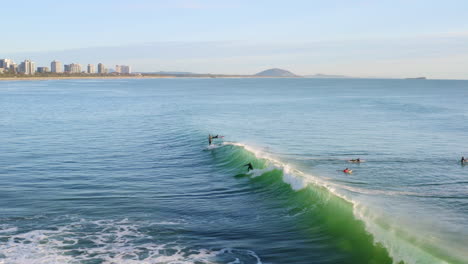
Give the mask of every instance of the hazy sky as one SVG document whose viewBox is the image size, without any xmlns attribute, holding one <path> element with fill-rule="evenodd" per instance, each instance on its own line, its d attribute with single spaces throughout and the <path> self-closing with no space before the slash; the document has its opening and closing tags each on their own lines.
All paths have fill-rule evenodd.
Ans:
<svg viewBox="0 0 468 264">
<path fill-rule="evenodd" d="M 340 74 L 366 77 L 402 77 L 425 76 L 435 78 L 453 78 L 468 79 L 468 0 L 433 0 L 356 0 L 298 1 L 190 0 L 153 1 L 145 0 L 101 0 L 57 1 L 47 0 L 22 1 L 2 1 L 0 8 L 3 23 L 1 31 L 0 57 L 14 58 L 17 62 L 29 57 L 40 65 L 48 65 L 54 58 L 66 63 L 76 62 L 83 64 L 103 62 L 111 67 L 116 64 L 130 64 L 134 71 L 183 71 L 221 73 L 249 74 L 273 67 L 285 68 L 299 74 Z"/>
</svg>

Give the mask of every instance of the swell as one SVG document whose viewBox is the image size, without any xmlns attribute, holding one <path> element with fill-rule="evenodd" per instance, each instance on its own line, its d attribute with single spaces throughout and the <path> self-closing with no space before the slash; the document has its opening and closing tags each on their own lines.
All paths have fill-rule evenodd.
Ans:
<svg viewBox="0 0 468 264">
<path fill-rule="evenodd" d="M 222 155 L 217 155 L 217 164 L 225 168 L 226 172 L 239 177 L 239 171 L 246 170 L 245 164 L 251 161 L 255 169 L 247 174 L 254 181 L 266 186 L 274 188 L 279 192 L 284 190 L 282 186 L 286 185 L 291 192 L 288 199 L 293 205 L 291 211 L 292 216 L 300 215 L 299 220 L 309 227 L 319 225 L 323 228 L 332 236 L 336 238 L 336 246 L 351 256 L 352 263 L 465 263 L 462 255 L 451 254 L 450 249 L 443 245 L 442 241 L 434 241 L 430 243 L 418 234 L 413 234 L 405 229 L 404 225 L 396 225 L 385 216 L 373 211 L 365 205 L 354 200 L 348 195 L 340 191 L 345 190 L 353 192 L 364 193 L 368 190 L 328 181 L 324 178 L 314 176 L 298 170 L 267 153 L 245 144 L 230 142 L 226 142 L 214 150 Z M 389 193 L 382 190 L 374 194 L 395 195 L 412 195 L 405 193 Z"/>
</svg>

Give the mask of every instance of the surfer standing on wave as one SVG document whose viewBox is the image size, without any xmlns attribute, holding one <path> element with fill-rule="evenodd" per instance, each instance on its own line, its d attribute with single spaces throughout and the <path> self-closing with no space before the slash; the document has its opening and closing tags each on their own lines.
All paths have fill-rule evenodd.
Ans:
<svg viewBox="0 0 468 264">
<path fill-rule="evenodd" d="M 249 163 L 244 165 L 245 166 L 247 166 L 248 171 L 246 172 L 250 172 L 249 171 L 254 169 L 252 163 Z"/>
<path fill-rule="evenodd" d="M 213 144 L 212 143 L 213 139 L 223 138 L 223 136 L 218 136 L 220 135 L 212 136 L 210 133 L 208 137 L 209 145 Z"/>
</svg>

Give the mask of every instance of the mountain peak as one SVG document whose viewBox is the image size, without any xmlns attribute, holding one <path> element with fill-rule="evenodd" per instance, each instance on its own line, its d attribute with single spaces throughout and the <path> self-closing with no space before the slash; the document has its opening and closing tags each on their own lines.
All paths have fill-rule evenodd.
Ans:
<svg viewBox="0 0 468 264">
<path fill-rule="evenodd" d="M 255 76 L 274 77 L 299 77 L 289 71 L 277 68 L 273 68 L 271 69 L 265 70 L 256 74 L 255 75 Z"/>
</svg>

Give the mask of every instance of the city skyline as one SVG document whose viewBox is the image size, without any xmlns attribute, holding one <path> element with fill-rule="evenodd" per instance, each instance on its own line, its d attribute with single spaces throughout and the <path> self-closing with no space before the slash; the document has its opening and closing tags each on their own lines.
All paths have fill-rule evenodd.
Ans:
<svg viewBox="0 0 468 264">
<path fill-rule="evenodd" d="M 72 62 L 68 64 L 64 64 L 60 61 L 56 60 L 51 61 L 50 66 L 37 66 L 36 62 L 30 59 L 26 59 L 18 63 L 16 63 L 14 59 L 8 58 L 0 58 L 0 74 L 10 73 L 11 74 L 18 74 L 33 75 L 36 73 L 55 73 L 62 74 L 60 73 L 76 74 L 80 73 L 95 74 L 105 74 L 114 72 L 121 74 L 132 74 L 131 66 L 125 65 L 115 65 L 115 69 L 109 69 L 102 63 L 98 63 L 97 72 L 94 64 L 87 64 L 87 66 L 82 66 L 81 64 Z"/>
<path fill-rule="evenodd" d="M 268 68 L 284 68 L 300 75 L 319 73 L 345 75 L 360 77 L 381 77 L 400 78 L 418 76 L 447 79 L 468 79 L 468 22 L 464 10 L 468 10 L 468 2 L 464 1 L 374 1 L 296 1 L 289 3 L 278 1 L 259 2 L 237 1 L 233 3 L 197 0 L 153 1 L 101 1 L 97 3 L 87 0 L 72 3 L 47 1 L 40 2 L 28 1 L 22 6 L 9 2 L 2 4 L 6 21 L 22 16 L 16 27 L 4 29 L 8 40 L 0 43 L 0 56 L 13 59 L 30 58 L 40 65 L 44 64 L 47 58 L 56 57 L 63 61 L 74 61 L 85 66 L 93 58 L 107 65 L 131 64 L 135 72 L 172 71 L 221 74 L 252 74 Z M 44 15 L 40 27 L 30 28 L 38 12 Z M 85 22 L 82 18 L 84 13 L 87 18 Z M 57 20 L 66 22 L 57 25 Z"/>
</svg>

